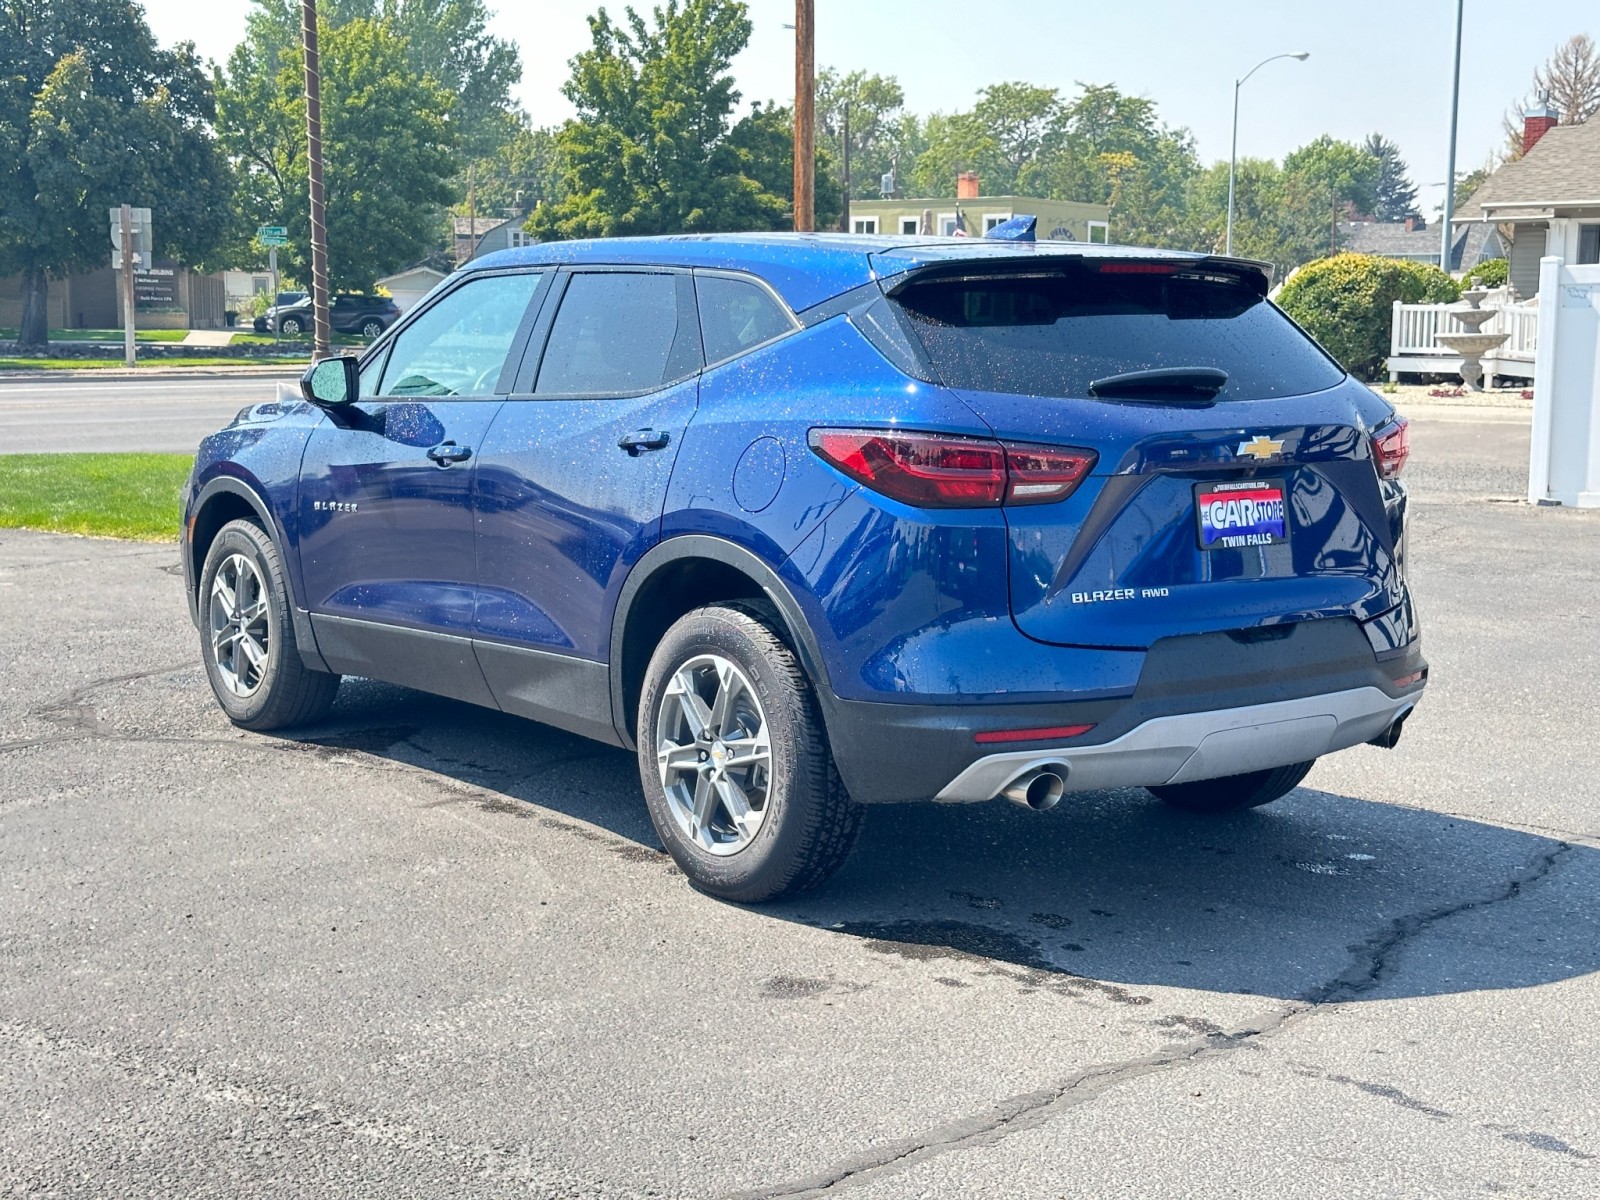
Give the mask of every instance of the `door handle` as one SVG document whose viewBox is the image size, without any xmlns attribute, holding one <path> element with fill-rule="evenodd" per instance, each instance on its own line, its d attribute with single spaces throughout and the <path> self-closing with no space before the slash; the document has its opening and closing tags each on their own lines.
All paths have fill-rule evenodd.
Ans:
<svg viewBox="0 0 1600 1200">
<path fill-rule="evenodd" d="M 669 444 L 669 432 L 650 429 L 640 429 L 619 439 L 617 445 L 632 457 L 637 457 L 643 452 L 663 449 Z"/>
<path fill-rule="evenodd" d="M 472 454 L 471 448 L 457 445 L 454 441 L 448 441 L 427 451 L 427 457 L 442 467 L 469 459 Z"/>
</svg>

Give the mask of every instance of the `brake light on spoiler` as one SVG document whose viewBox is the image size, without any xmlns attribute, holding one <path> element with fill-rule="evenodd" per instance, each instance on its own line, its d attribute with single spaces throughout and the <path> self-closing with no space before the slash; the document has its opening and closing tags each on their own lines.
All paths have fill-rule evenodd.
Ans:
<svg viewBox="0 0 1600 1200">
<path fill-rule="evenodd" d="M 1098 456 L 1094 450 L 1007 442 L 965 436 L 891 430 L 853 429 L 812 429 L 809 444 L 818 455 L 845 474 L 873 490 L 910 505 L 937 508 L 967 508 L 1050 503 L 1069 497 L 1091 470 Z"/>
</svg>

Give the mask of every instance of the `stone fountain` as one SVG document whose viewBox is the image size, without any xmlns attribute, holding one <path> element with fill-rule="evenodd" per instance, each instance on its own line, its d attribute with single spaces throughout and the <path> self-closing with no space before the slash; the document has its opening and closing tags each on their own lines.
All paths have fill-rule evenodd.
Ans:
<svg viewBox="0 0 1600 1200">
<path fill-rule="evenodd" d="M 1494 311 L 1481 309 L 1481 301 L 1487 293 L 1487 289 L 1467 289 L 1460 294 L 1466 305 L 1453 307 L 1447 311 L 1471 332 L 1455 334 L 1436 334 L 1436 341 L 1462 357 L 1460 372 L 1463 383 L 1469 391 L 1482 391 L 1482 356 L 1504 343 L 1509 337 L 1508 333 L 1488 334 L 1480 332 L 1482 325 L 1494 318 Z"/>
</svg>

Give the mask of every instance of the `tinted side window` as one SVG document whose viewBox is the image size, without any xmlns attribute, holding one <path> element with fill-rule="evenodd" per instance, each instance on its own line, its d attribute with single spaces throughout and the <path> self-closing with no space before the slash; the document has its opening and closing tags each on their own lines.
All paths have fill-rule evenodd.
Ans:
<svg viewBox="0 0 1600 1200">
<path fill-rule="evenodd" d="M 790 331 L 794 326 L 790 318 L 765 290 L 750 281 L 718 276 L 696 276 L 695 283 L 706 361 L 715 363 Z"/>
<path fill-rule="evenodd" d="M 689 376 L 700 367 L 700 353 L 691 310 L 686 321 L 680 319 L 680 287 L 687 287 L 687 280 L 675 275 L 620 272 L 579 272 L 571 277 L 544 351 L 535 388 L 536 395 L 615 395 L 647 391 Z"/>
<path fill-rule="evenodd" d="M 1091 381 L 1122 373 L 1162 367 L 1211 367 L 1227 372 L 1229 379 L 1218 400 L 1248 400 L 1309 393 L 1337 385 L 1344 373 L 1255 289 L 1218 273 L 1173 274 L 1109 273 L 1070 268 L 1047 276 L 972 279 L 911 285 L 896 298 L 942 381 L 950 387 L 1045 396 L 1088 397 Z"/>
<path fill-rule="evenodd" d="M 464 284 L 436 302 L 398 335 L 390 351 L 377 396 L 452 396 L 493 394 L 508 352 L 527 309 L 544 276 L 532 273 L 481 278 Z"/>
</svg>

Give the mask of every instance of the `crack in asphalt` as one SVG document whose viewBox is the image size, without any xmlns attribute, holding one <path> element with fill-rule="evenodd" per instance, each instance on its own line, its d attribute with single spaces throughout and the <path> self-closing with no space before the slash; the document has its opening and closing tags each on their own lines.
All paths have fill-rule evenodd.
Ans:
<svg viewBox="0 0 1600 1200">
<path fill-rule="evenodd" d="M 1332 1005 L 1355 1000 L 1375 990 L 1393 970 L 1396 961 L 1409 944 L 1436 925 L 1462 914 L 1511 901 L 1551 874 L 1575 846 L 1563 843 L 1537 856 L 1495 892 L 1399 917 L 1363 942 L 1350 945 L 1351 962 L 1340 974 L 1308 991 L 1303 999 L 1264 1015 L 1257 1022 L 1226 1033 L 1212 1033 L 1169 1051 L 1084 1069 L 1053 1087 L 1007 1098 L 993 1105 L 989 1113 L 946 1123 L 921 1136 L 900 1139 L 812 1175 L 774 1186 L 732 1193 L 726 1200 L 784 1200 L 817 1196 L 847 1188 L 949 1152 L 970 1149 L 1043 1124 L 1055 1115 L 1089 1102 L 1125 1082 L 1250 1048 L 1264 1046 L 1271 1038 Z M 1584 1158 L 1584 1153 L 1548 1135 L 1506 1134 L 1508 1140 Z M 1381 1084 L 1360 1089 L 1399 1103 Z M 1433 1117 L 1436 1113 L 1419 1104 L 1418 1108 Z"/>
<path fill-rule="evenodd" d="M 130 1049 L 93 1042 L 48 1028 L 0 1021 L 0 1047 L 88 1059 L 126 1078 L 155 1083 L 216 1109 L 235 1110 L 254 1119 L 265 1119 L 297 1137 L 307 1132 L 321 1133 L 349 1145 L 359 1143 L 383 1152 L 416 1155 L 448 1166 L 453 1170 L 470 1169 L 476 1179 L 499 1179 L 539 1187 L 538 1195 L 553 1197 L 575 1196 L 573 1179 L 563 1176 L 556 1164 L 540 1160 L 539 1146 L 498 1142 L 465 1143 L 433 1133 L 413 1124 L 319 1100 L 284 1082 L 253 1081 L 210 1069 L 196 1062 L 176 1063 Z M 636 1195 L 585 1183 L 581 1195 Z"/>
</svg>

